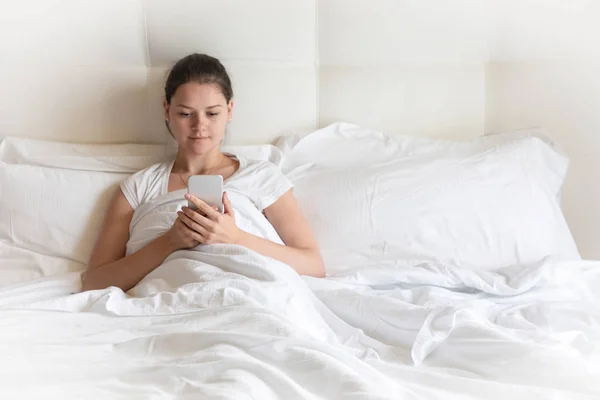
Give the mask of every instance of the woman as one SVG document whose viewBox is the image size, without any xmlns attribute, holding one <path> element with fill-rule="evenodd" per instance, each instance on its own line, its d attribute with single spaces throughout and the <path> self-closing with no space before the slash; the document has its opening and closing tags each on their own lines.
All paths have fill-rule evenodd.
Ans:
<svg viewBox="0 0 600 400">
<path fill-rule="evenodd" d="M 170 72 L 165 85 L 164 111 L 167 127 L 178 144 L 178 151 L 174 160 L 166 163 L 156 164 L 133 175 L 122 183 L 111 201 L 104 224 L 83 279 L 83 291 L 115 286 L 127 291 L 160 265 L 174 251 L 194 248 L 202 252 L 202 245 L 231 244 L 243 246 L 289 265 L 300 274 L 321 277 L 325 275 L 323 262 L 315 239 L 294 198 L 291 184 L 272 163 L 247 160 L 221 152 L 220 145 L 224 136 L 227 123 L 231 120 L 233 107 L 233 93 L 229 76 L 219 60 L 203 54 L 192 54 L 178 61 Z M 135 210 L 145 203 L 164 195 L 180 191 L 182 197 L 193 202 L 199 210 L 183 207 L 171 227 L 139 249 L 129 252 L 130 226 Z M 200 174 L 223 175 L 225 192 L 223 196 L 224 214 L 214 210 L 201 200 L 185 193 L 189 176 Z M 268 235 L 268 229 L 254 227 L 265 223 L 276 231 L 276 235 Z M 237 196 L 236 213 L 227 191 Z M 236 217 L 243 219 L 244 229 L 239 228 Z"/>
</svg>

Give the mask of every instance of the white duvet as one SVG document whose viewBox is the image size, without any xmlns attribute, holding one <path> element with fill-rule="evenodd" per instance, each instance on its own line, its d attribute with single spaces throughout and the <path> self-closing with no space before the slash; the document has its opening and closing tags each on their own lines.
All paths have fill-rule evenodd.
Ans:
<svg viewBox="0 0 600 400">
<path fill-rule="evenodd" d="M 322 279 L 298 277 L 289 267 L 236 246 L 223 248 L 220 255 L 186 251 L 177 252 L 128 294 L 114 288 L 79 294 L 79 273 L 41 279 L 0 290 L 0 394 L 3 399 L 54 398 L 58 399 L 135 398 L 298 399 L 593 399 L 600 398 L 600 312 L 599 308 L 600 266 L 595 263 L 546 262 L 494 271 L 473 270 L 429 263 L 374 263 L 339 276 Z M 178 287 L 168 287 L 167 282 L 184 283 Z"/>
</svg>

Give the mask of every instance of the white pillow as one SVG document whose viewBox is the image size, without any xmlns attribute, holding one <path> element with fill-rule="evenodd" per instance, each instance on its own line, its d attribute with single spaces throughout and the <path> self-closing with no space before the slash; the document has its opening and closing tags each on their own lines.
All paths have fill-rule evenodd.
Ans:
<svg viewBox="0 0 600 400">
<path fill-rule="evenodd" d="M 475 267 L 490 268 L 536 261 L 548 256 L 570 259 L 580 259 L 575 244 L 556 199 L 566 172 L 568 160 L 535 135 L 522 133 L 484 137 L 469 142 L 443 141 L 402 136 L 394 137 L 348 124 L 335 124 L 303 137 L 295 137 L 279 142 L 285 152 L 282 168 L 295 187 L 295 195 L 319 242 L 329 272 L 342 270 L 384 260 L 432 260 Z"/>
<path fill-rule="evenodd" d="M 48 275 L 84 270 L 100 230 L 103 217 L 111 196 L 120 181 L 124 179 L 131 173 L 174 156 L 174 147 L 163 145 L 123 144 L 84 144 L 56 142 L 24 138 L 8 137 L 0 140 L 0 267 L 0 287 Z M 224 146 L 222 150 L 250 159 L 267 160 L 279 165 L 281 158 L 281 152 L 272 145 Z"/>
<path fill-rule="evenodd" d="M 0 230 L 0 240 L 3 244 L 1 249 L 0 274 L 14 268 L 13 262 L 25 263 L 27 259 L 33 262 L 41 257 L 29 257 L 33 254 L 72 261 L 31 267 L 43 275 L 73 271 L 77 264 L 82 268 L 86 266 L 102 224 L 105 212 L 111 197 L 118 185 L 127 175 L 123 174 L 87 171 L 80 171 L 15 164 L 0 163 Z M 15 284 L 15 275 L 11 274 L 8 278 Z M 24 279 L 31 276 L 24 274 L 20 277 Z M 20 259 L 17 255 L 24 255 L 25 259 Z M 0 276 L 0 282 L 4 279 Z"/>
<path fill-rule="evenodd" d="M 158 162 L 162 162 L 175 156 L 176 149 L 173 141 L 170 145 L 148 144 L 89 144 L 58 142 L 26 138 L 7 137 L 0 140 L 0 161 L 13 164 L 24 164 L 78 170 L 130 173 L 138 171 Z M 222 150 L 250 159 L 270 161 L 279 166 L 281 158 L 281 152 L 272 145 L 255 145 L 253 146 L 223 146 Z"/>
<path fill-rule="evenodd" d="M 72 260 L 43 254 L 33 251 L 17 247 L 10 243 L 0 240 L 0 288 L 6 286 L 25 282 L 42 277 L 57 274 L 62 274 L 70 272 L 82 272 L 85 268 L 87 263 L 82 263 Z"/>
</svg>

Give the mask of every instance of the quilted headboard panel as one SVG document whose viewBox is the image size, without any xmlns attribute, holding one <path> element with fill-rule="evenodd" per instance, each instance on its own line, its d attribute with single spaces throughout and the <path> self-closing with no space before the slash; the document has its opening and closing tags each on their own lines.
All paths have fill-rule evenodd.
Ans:
<svg viewBox="0 0 600 400">
<path fill-rule="evenodd" d="M 319 124 L 324 125 L 340 120 L 349 121 L 393 133 L 459 138 L 480 135 L 484 130 L 485 103 L 484 98 L 484 64 L 486 56 L 486 43 L 487 9 L 486 2 L 477 0 L 458 0 L 450 2 L 434 0 L 323 0 L 318 2 L 319 84 Z"/>
<path fill-rule="evenodd" d="M 161 108 L 163 82 L 169 67 L 179 58 L 191 52 L 204 52 L 220 58 L 229 70 L 233 81 L 236 105 L 228 143 L 265 143 L 284 133 L 309 130 L 340 120 L 353 122 L 388 131 L 438 136 L 469 136 L 482 134 L 484 125 L 484 8 L 478 0 L 461 0 L 451 6 L 432 0 L 295 0 L 291 1 L 269 0 L 167 0 L 15 0 L 0 17 L 0 46 L 4 55 L 0 72 L 0 83 L 6 96 L 0 99 L 0 135 L 24 136 L 83 142 L 163 142 L 167 140 Z"/>
</svg>

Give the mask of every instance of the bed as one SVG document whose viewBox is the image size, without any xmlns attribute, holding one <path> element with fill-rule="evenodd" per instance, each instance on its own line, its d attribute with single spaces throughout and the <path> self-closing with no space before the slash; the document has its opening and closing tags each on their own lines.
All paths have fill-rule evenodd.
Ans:
<svg viewBox="0 0 600 400">
<path fill-rule="evenodd" d="M 89 63 L 56 65 L 43 79 L 56 86 L 79 78 L 91 88 L 73 87 L 68 104 L 1 126 L 0 159 L 0 396 L 7 399 L 137 399 L 598 399 L 600 395 L 600 262 L 582 259 L 561 207 L 562 188 L 571 160 L 543 129 L 531 128 L 483 135 L 479 66 L 469 60 L 450 66 L 433 63 L 428 68 L 398 67 L 411 76 L 391 82 L 384 77 L 397 75 L 397 67 L 362 65 L 349 58 L 350 48 L 333 45 L 340 32 L 321 26 L 340 2 L 296 2 L 292 6 L 272 1 L 220 5 L 180 0 L 173 2 L 54 2 L 53 8 L 31 1 L 15 6 L 13 22 L 30 25 L 38 41 L 46 28 L 67 61 L 87 53 Z M 160 117 L 160 85 L 171 60 L 199 47 L 222 58 L 232 73 L 237 108 L 224 150 L 247 158 L 274 162 L 291 181 L 300 206 L 318 240 L 327 270 L 327 278 L 300 277 L 288 266 L 238 246 L 212 253 L 176 252 L 128 293 L 114 287 L 81 293 L 81 281 L 111 194 L 130 173 L 173 156 L 173 148 Z M 466 40 L 462 17 L 455 16 L 441 36 L 453 31 L 465 54 L 477 47 L 476 38 Z M 404 99 L 418 98 L 401 117 L 386 108 L 392 92 Z M 366 120 L 356 123 L 349 118 L 367 107 L 365 91 L 379 95 Z M 72 119 L 73 105 L 94 113 L 89 128 Z M 253 30 L 246 18 L 280 32 L 279 38 Z M 205 10 L 221 15 L 233 5 L 237 11 L 211 21 Z M 49 21 L 62 21 L 69 29 L 51 31 Z M 49 107 L 53 97 L 42 93 L 37 101 Z M 6 114 L 20 116 L 11 99 Z M 82 36 L 63 34 L 71 29 L 82 29 Z M 16 61 L 3 71 L 21 69 Z M 122 98 L 115 91 L 133 88 Z M 264 104 L 273 105 L 264 119 Z M 219 45 L 205 37 L 221 37 Z M 73 21 L 88 20 L 85 28 Z"/>
<path fill-rule="evenodd" d="M 117 288 L 81 293 L 81 278 L 111 190 L 133 169 L 166 156 L 164 145 L 79 145 L 6 137 L 1 144 L 2 218 L 0 222 L 2 287 L 0 291 L 2 364 L 2 390 L 6 398 L 147 398 L 508 398 L 594 398 L 599 394 L 598 297 L 595 287 L 600 283 L 598 262 L 582 261 L 560 211 L 558 196 L 567 161 L 538 131 L 520 131 L 463 142 L 392 136 L 342 122 L 309 134 L 284 137 L 277 146 L 229 146 L 229 152 L 278 163 L 295 185 L 295 193 L 320 243 L 329 275 L 325 279 L 298 277 L 289 267 L 239 248 L 225 260 L 214 255 L 209 272 L 190 255 L 171 258 L 126 294 Z"/>
</svg>

